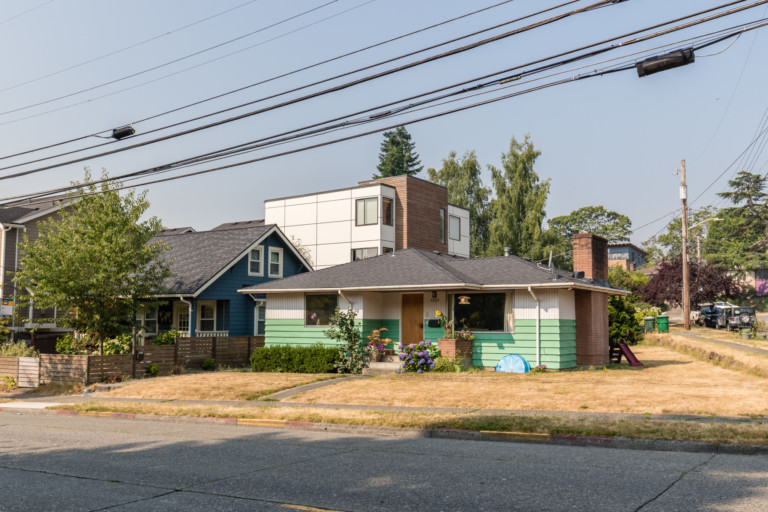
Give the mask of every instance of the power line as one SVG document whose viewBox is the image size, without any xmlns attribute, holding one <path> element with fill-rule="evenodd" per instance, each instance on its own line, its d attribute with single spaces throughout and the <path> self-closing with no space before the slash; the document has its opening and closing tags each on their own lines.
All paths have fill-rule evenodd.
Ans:
<svg viewBox="0 0 768 512">
<path fill-rule="evenodd" d="M 577 13 L 593 9 L 599 4 L 604 6 L 612 2 L 605 1 L 560 15 L 456 49 L 413 62 L 353 81 L 254 111 L 141 143 L 117 149 L 1 177 L 0 180 L 12 178 L 82 161 L 123 151 L 166 140 L 248 117 L 337 91 L 389 74 L 463 51 L 469 47 L 474 47 L 547 24 Z M 503 78 L 507 80 L 517 80 L 524 76 L 610 51 L 617 48 L 641 42 L 710 21 L 717 18 L 730 15 L 760 4 L 768 3 L 768 0 L 761 0 L 747 6 L 726 11 L 675 27 L 637 38 L 551 64 L 532 69 L 514 76 Z M 443 91 L 449 88 L 522 68 L 529 65 L 547 61 L 559 56 L 566 55 L 624 37 L 640 33 L 715 10 L 724 6 L 721 6 L 682 17 L 596 43 L 511 68 L 418 95 L 381 106 L 388 106 Z M 77 150 L 61 155 L 56 155 L 30 162 L 0 168 L 4 170 L 81 151 Z M 283 92 L 251 102 L 252 103 L 286 94 Z M 488 85 L 482 84 L 468 89 L 463 92 Z M 155 130 L 165 129 L 185 123 L 184 122 Z M 308 86 L 303 86 L 286 92 L 292 92 Z M 327 79 L 310 85 L 314 85 L 329 80 Z M 216 113 L 223 113 L 229 108 Z M 196 119 L 213 115 L 209 114 Z M 723 5 L 729 6 L 736 2 Z M 495 80 L 489 83 L 499 82 Z"/>
<path fill-rule="evenodd" d="M 40 8 L 53 2 L 55 0 L 48 0 L 48 1 L 38 5 L 20 13 L 5 19 L 0 20 L 0 25 L 8 22 L 23 16 L 31 12 Z"/>
<path fill-rule="evenodd" d="M 337 2 L 339 0 L 331 0 L 319 6 L 281 20 L 248 33 L 226 41 L 166 62 L 134 73 L 93 86 L 70 93 L 46 100 L 13 109 L 0 112 L 0 116 L 29 109 L 81 94 L 132 78 L 196 56 L 237 41 L 268 29 L 288 22 Z"/>
<path fill-rule="evenodd" d="M 428 57 L 326 89 L 267 107 L 165 136 L 113 150 L 75 159 L 60 163 L 2 177 L 0 179 L 7 179 L 87 160 L 93 158 L 104 156 L 160 142 L 235 121 L 334 92 L 437 60 L 444 58 L 527 31 L 555 22 L 570 16 L 591 10 L 597 6 L 611 4 L 614 0 L 602 0 L 594 4 L 578 9 L 489 38 L 445 52 Z M 256 103 L 281 96 L 320 84 L 376 66 L 381 64 L 374 64 L 360 69 L 255 100 L 244 105 Z M 145 132 L 145 135 L 223 113 L 244 106 L 240 105 L 188 120 Z M 5 170 L 87 150 L 91 147 L 76 150 L 31 161 L 3 167 L 0 170 Z M 517 19 L 525 19 L 550 10 L 546 9 Z M 398 57 L 387 61 L 397 60 L 403 57 Z M 99 144 L 93 147 L 100 147 L 106 144 Z"/>
<path fill-rule="evenodd" d="M 250 0 L 241 4 L 177 28 L 113 51 L 101 55 L 41 76 L 0 89 L 0 92 L 4 92 L 54 76 L 121 53 L 184 30 L 231 12 L 261 0 Z M 49 3 L 54 0 L 50 0 Z"/>
</svg>

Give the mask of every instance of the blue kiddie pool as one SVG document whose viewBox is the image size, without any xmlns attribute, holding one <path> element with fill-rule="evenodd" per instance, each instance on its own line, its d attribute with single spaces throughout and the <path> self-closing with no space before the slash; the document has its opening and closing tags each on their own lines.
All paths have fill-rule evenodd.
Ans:
<svg viewBox="0 0 768 512">
<path fill-rule="evenodd" d="M 526 373 L 530 371 L 530 366 L 526 359 L 518 354 L 509 354 L 500 360 L 495 369 L 496 372 L 515 373 Z"/>
</svg>

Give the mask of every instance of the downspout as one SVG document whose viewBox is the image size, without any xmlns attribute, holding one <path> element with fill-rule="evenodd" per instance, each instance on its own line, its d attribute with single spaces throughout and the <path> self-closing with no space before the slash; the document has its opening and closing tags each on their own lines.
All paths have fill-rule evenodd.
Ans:
<svg viewBox="0 0 768 512">
<path fill-rule="evenodd" d="M 192 302 L 184 299 L 182 295 L 179 295 L 180 302 L 188 304 L 188 329 L 189 329 L 188 333 L 189 337 L 193 337 L 193 326 L 192 322 L 193 316 L 193 307 Z"/>
<path fill-rule="evenodd" d="M 536 334 L 536 365 L 540 367 L 540 332 L 541 314 L 541 310 L 540 301 L 534 293 L 531 286 L 528 286 L 528 291 L 531 296 L 537 304 Z"/>
<path fill-rule="evenodd" d="M 338 295 L 342 297 L 345 301 L 346 300 L 350 307 L 353 307 L 354 305 L 352 301 L 346 296 L 344 294 L 342 290 L 340 288 L 338 291 Z"/>
</svg>

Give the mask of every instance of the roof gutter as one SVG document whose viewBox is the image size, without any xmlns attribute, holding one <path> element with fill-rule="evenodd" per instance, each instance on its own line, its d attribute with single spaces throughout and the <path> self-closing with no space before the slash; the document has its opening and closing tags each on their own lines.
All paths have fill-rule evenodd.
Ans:
<svg viewBox="0 0 768 512">
<path fill-rule="evenodd" d="M 536 341 L 536 360 L 537 366 L 541 366 L 540 357 L 540 334 L 541 314 L 541 310 L 540 301 L 533 291 L 531 286 L 528 286 L 527 290 L 537 305 L 536 333 L 535 335 Z"/>
</svg>

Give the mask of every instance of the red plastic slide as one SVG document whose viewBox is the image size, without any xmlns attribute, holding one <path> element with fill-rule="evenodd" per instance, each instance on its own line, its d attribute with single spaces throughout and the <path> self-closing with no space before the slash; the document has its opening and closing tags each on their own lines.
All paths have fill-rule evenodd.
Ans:
<svg viewBox="0 0 768 512">
<path fill-rule="evenodd" d="M 626 358 L 630 365 L 631 366 L 644 366 L 635 356 L 626 343 L 619 343 L 620 350 Z"/>
</svg>

